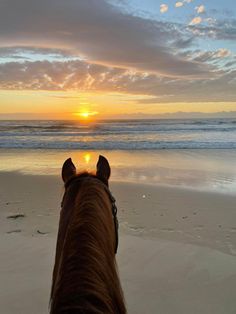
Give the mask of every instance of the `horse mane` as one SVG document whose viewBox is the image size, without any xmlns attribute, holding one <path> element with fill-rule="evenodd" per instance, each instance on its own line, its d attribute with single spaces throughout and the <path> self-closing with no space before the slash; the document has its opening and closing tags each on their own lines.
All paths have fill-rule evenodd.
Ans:
<svg viewBox="0 0 236 314">
<path fill-rule="evenodd" d="M 51 314 L 94 313 L 98 314 L 111 313 L 126 313 L 123 295 L 118 276 L 114 250 L 115 250 L 115 232 L 110 200 L 104 184 L 92 179 L 89 180 L 85 179 L 86 182 L 80 182 L 80 187 L 75 183 L 69 188 L 65 195 L 65 204 L 62 208 L 59 227 L 56 254 L 51 295 Z M 77 177 L 96 177 L 86 173 L 82 173 Z"/>
</svg>

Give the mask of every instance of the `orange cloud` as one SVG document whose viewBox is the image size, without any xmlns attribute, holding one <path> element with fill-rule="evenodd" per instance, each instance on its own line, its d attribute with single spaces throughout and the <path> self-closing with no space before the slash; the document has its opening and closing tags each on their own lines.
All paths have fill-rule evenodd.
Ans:
<svg viewBox="0 0 236 314">
<path fill-rule="evenodd" d="M 160 12 L 163 13 L 167 12 L 168 10 L 168 5 L 166 4 L 161 4 L 160 7 Z"/>
<path fill-rule="evenodd" d="M 198 14 L 204 13 L 205 11 L 205 6 L 203 5 L 199 5 L 201 6 L 198 6 L 194 9 L 196 10 Z"/>
<path fill-rule="evenodd" d="M 175 7 L 179 8 L 177 7 L 181 7 L 185 4 L 182 2 L 177 2 L 175 3 Z"/>
<path fill-rule="evenodd" d="M 189 25 L 196 25 L 201 23 L 202 22 L 202 18 L 200 17 L 197 17 L 193 18 L 191 22 L 190 21 Z"/>
</svg>

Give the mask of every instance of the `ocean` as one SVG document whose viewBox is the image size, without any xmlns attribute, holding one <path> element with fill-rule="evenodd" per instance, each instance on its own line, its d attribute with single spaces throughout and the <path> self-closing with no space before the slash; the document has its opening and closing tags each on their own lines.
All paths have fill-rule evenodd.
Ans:
<svg viewBox="0 0 236 314">
<path fill-rule="evenodd" d="M 116 181 L 165 185 L 178 187 L 191 188 L 216 192 L 234 194 L 236 193 L 236 119 L 191 119 L 187 120 L 120 120 L 98 121 L 91 123 L 81 123 L 77 121 L 0 121 L 0 171 L 9 172 L 16 171 L 24 174 L 43 175 L 60 175 L 62 164 L 67 158 L 71 157 L 76 165 L 79 172 L 85 170 L 91 171 L 95 170 L 99 154 L 106 156 L 110 163 L 112 170 L 111 180 Z"/>
<path fill-rule="evenodd" d="M 0 121 L 0 148 L 34 149 L 95 150 L 150 150 L 173 149 L 236 149 L 236 119 L 206 119 L 162 120 L 113 120 L 99 121 L 88 123 L 81 123 L 77 121 Z"/>
</svg>

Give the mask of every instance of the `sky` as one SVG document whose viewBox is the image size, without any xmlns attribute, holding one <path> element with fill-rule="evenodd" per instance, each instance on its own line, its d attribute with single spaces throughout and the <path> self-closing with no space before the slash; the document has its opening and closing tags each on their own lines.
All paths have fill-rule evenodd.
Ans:
<svg viewBox="0 0 236 314">
<path fill-rule="evenodd" d="M 100 118 L 131 117 L 152 117 L 168 113 L 174 117 L 176 113 L 215 113 L 220 116 L 226 112 L 236 113 L 236 0 L 185 0 L 181 1 L 167 0 L 49 0 L 0 0 L 0 119 L 31 119 L 35 118 L 62 119 L 91 116 Z"/>
</svg>

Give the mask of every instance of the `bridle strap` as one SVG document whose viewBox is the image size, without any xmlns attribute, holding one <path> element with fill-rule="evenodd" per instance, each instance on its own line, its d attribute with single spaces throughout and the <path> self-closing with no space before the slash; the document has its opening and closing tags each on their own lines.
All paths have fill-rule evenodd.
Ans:
<svg viewBox="0 0 236 314">
<path fill-rule="evenodd" d="M 119 241 L 118 231 L 119 227 L 119 224 L 117 216 L 117 211 L 116 200 L 113 196 L 111 192 L 108 187 L 105 186 L 105 188 L 107 192 L 111 202 L 112 208 L 112 212 L 114 224 L 115 230 L 115 241 L 116 239 L 115 246 L 115 254 L 117 253 Z"/>
<path fill-rule="evenodd" d="M 76 182 L 81 182 L 91 180 L 96 180 L 100 183 L 98 184 L 102 184 L 105 190 L 108 195 L 109 199 L 111 203 L 113 219 L 114 223 L 115 235 L 115 254 L 117 253 L 119 240 L 118 232 L 119 224 L 117 216 L 117 211 L 116 200 L 113 196 L 110 190 L 107 185 L 95 177 L 72 177 L 72 178 L 68 180 L 65 184 L 65 189 L 67 189 L 70 185 L 75 183 Z M 64 197 L 61 204 L 61 208 L 63 207 L 64 201 Z"/>
</svg>

